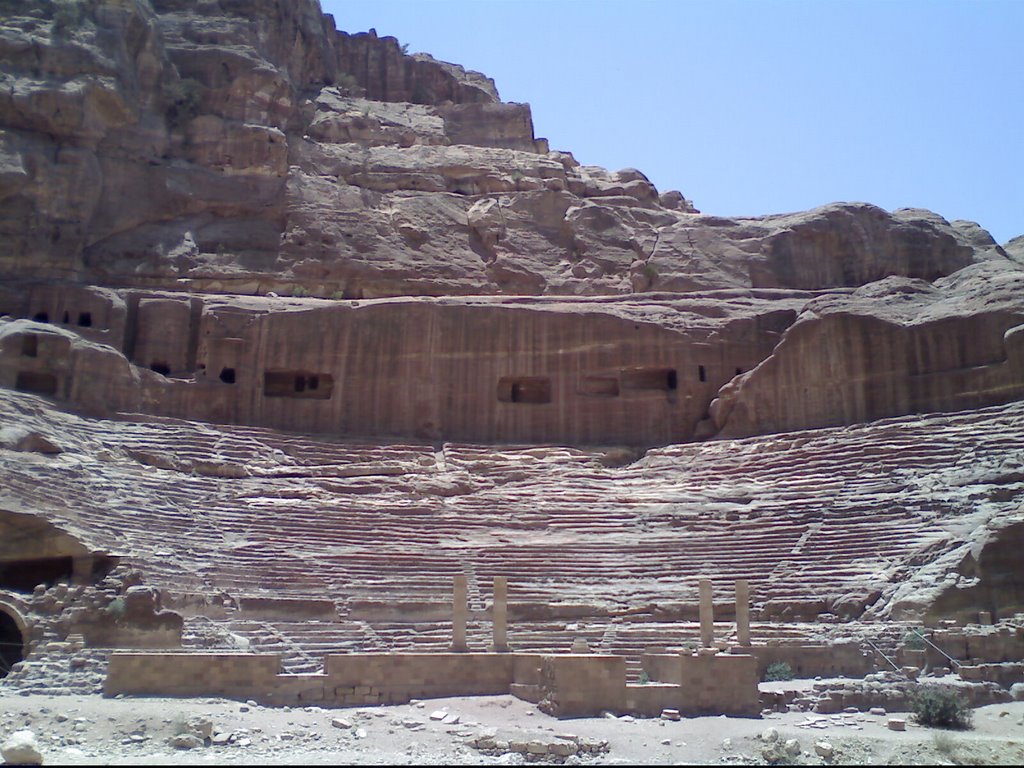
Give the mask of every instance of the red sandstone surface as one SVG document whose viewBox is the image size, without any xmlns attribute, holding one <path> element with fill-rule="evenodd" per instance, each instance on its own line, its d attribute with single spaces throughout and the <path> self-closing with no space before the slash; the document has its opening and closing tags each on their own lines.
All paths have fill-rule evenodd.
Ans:
<svg viewBox="0 0 1024 768">
<path fill-rule="evenodd" d="M 441 650 L 450 642 L 452 576 L 468 575 L 471 646 L 486 646 L 491 585 L 498 575 L 510 578 L 510 639 L 515 649 L 565 651 L 579 637 L 601 652 L 625 655 L 634 680 L 643 650 L 682 648 L 696 638 L 696 579 L 713 578 L 719 621 L 731 621 L 733 579 L 750 580 L 756 636 L 788 643 L 872 636 L 892 649 L 908 623 L 1012 618 L 1024 609 L 1019 550 L 1024 532 L 1024 248 L 1021 237 L 999 246 L 979 225 L 912 208 L 888 212 L 866 203 L 839 202 L 806 212 L 734 220 L 700 212 L 678 191 L 658 191 L 639 170 L 588 167 L 534 135 L 529 105 L 503 103 L 488 77 L 423 55 L 407 56 L 395 38 L 338 32 L 314 0 L 96 0 L 89 3 L 0 0 L 0 555 L 9 599 L 20 606 L 32 578 L 95 577 L 118 561 L 185 618 L 184 646 L 282 652 L 287 672 L 318 670 L 325 652 Z M 40 639 L 61 643 L 70 626 L 40 618 Z"/>
</svg>

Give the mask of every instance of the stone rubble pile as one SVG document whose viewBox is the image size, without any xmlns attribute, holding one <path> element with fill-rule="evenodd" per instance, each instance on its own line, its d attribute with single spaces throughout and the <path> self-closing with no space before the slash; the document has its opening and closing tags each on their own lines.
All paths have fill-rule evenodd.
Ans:
<svg viewBox="0 0 1024 768">
<path fill-rule="evenodd" d="M 598 740 L 585 738 L 569 734 L 559 734 L 555 738 L 535 736 L 529 738 L 521 734 L 519 738 L 498 738 L 497 731 L 487 731 L 469 738 L 467 744 L 483 754 L 498 757 L 511 754 L 522 755 L 524 759 L 530 762 L 544 761 L 551 762 L 563 762 L 571 756 L 587 756 L 604 754 L 610 750 L 608 740 Z"/>
</svg>

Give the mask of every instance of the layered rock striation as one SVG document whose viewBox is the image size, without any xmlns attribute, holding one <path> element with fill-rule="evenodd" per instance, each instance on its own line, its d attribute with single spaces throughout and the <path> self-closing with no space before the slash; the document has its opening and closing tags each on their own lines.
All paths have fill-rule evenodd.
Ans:
<svg viewBox="0 0 1024 768">
<path fill-rule="evenodd" d="M 0 226 L 0 313 L 58 327 L 5 326 L 0 372 L 3 384 L 61 398 L 101 413 L 129 410 L 335 432 L 487 440 L 656 443 L 849 423 L 905 413 L 966 408 L 1020 398 L 1021 258 L 1017 240 L 1001 247 L 977 225 L 910 208 L 891 212 L 863 203 L 836 203 L 803 213 L 732 219 L 701 214 L 678 192 L 660 193 L 640 171 L 587 167 L 535 137 L 528 105 L 503 103 L 489 78 L 423 54 L 409 55 L 395 38 L 340 32 L 314 1 L 2 0 L 0 30 Z M 308 383 L 332 382 L 312 395 Z"/>
<path fill-rule="evenodd" d="M 6 246 L 0 256 L 0 313 L 55 325 L 51 330 L 6 326 L 0 372 L 4 385 L 58 397 L 100 413 L 128 410 L 346 433 L 489 440 L 656 443 L 848 423 L 904 413 L 1006 402 L 1020 396 L 1021 262 L 1016 240 L 1002 248 L 972 222 L 948 222 L 931 212 L 841 202 L 803 213 L 734 219 L 699 214 L 679 192 L 659 193 L 641 172 L 585 166 L 534 136 L 529 105 L 501 103 L 490 79 L 421 54 L 408 55 L 394 38 L 340 32 L 313 0 L 187 3 L 170 0 L 7 0 L 0 29 L 0 227 Z M 441 297 L 527 295 L 548 298 L 464 300 Z M 310 392 L 309 376 L 337 387 Z M 210 298 L 211 293 L 271 298 Z"/>
<path fill-rule="evenodd" d="M 295 650 L 291 671 L 307 671 L 312 650 L 442 648 L 449 642 L 450 576 L 467 573 L 474 617 L 487 616 L 483 584 L 511 577 L 518 648 L 566 649 L 579 637 L 605 652 L 634 654 L 690 631 L 696 580 L 711 571 L 723 595 L 737 578 L 750 579 L 760 620 L 971 619 L 980 609 L 1000 618 L 1020 612 L 1022 590 L 1012 555 L 1019 548 L 1024 384 L 1024 237 L 1000 246 L 977 223 L 847 201 L 800 213 L 734 219 L 702 214 L 678 191 L 659 192 L 639 170 L 589 167 L 535 135 L 529 105 L 502 102 L 488 77 L 405 49 L 392 37 L 340 32 L 313 0 L 0 0 L 0 515 L 7 531 L 0 588 L 14 571 L 88 581 L 121 557 L 189 618 L 187 644 Z M 14 537 L 44 539 L 52 549 L 26 549 Z"/>
</svg>

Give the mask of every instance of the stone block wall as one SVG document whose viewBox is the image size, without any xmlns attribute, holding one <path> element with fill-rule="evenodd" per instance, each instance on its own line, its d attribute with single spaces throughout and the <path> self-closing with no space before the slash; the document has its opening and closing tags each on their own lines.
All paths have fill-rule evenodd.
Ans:
<svg viewBox="0 0 1024 768">
<path fill-rule="evenodd" d="M 688 716 L 719 714 L 739 716 L 756 716 L 760 711 L 758 685 L 760 678 L 758 659 L 754 655 L 698 653 L 694 654 L 649 654 L 642 657 L 642 666 L 652 680 L 675 686 L 675 694 L 660 690 L 664 686 L 630 686 L 628 692 L 637 714 L 654 715 L 657 706 L 673 708 Z"/>
<path fill-rule="evenodd" d="M 603 711 L 623 711 L 625 704 L 625 691 L 626 669 L 624 657 L 568 654 L 544 657 L 541 669 L 542 698 L 540 708 L 549 714 L 559 717 L 597 716 Z"/>
<path fill-rule="evenodd" d="M 1024 661 L 1024 627 L 1016 627 L 1004 624 L 997 626 L 960 627 L 956 628 L 934 630 L 930 639 L 941 650 L 958 661 L 1015 662 Z M 929 646 L 926 650 L 926 661 L 931 666 L 949 666 L 948 659 L 940 652 Z"/>
<path fill-rule="evenodd" d="M 527 681 L 533 668 L 540 667 L 540 656 L 524 654 L 345 654 L 327 655 L 323 674 L 280 674 L 280 656 L 264 654 L 200 653 L 119 653 L 112 656 L 104 692 L 109 695 L 223 696 L 256 700 L 269 705 L 298 705 L 357 706 L 404 703 L 413 698 L 434 698 L 460 695 L 495 695 L 508 693 L 518 670 Z"/>
<path fill-rule="evenodd" d="M 447 654 L 349 654 L 331 655 L 326 658 L 326 675 L 329 679 L 335 701 L 342 704 L 382 703 L 386 704 L 406 702 L 411 698 L 435 698 L 463 695 L 496 695 L 508 693 L 510 685 L 514 682 L 512 656 L 508 654 L 451 653 Z"/>
<path fill-rule="evenodd" d="M 112 654 L 104 695 L 222 696 L 256 700 L 269 705 L 318 705 L 342 707 L 405 703 L 414 698 L 507 694 L 514 688 L 536 690 L 540 709 L 558 717 L 596 716 L 605 711 L 656 716 L 665 708 L 674 708 L 687 715 L 707 714 L 756 715 L 760 712 L 755 658 L 750 656 L 666 656 L 655 660 L 682 682 L 627 686 L 625 657 L 575 654 L 555 655 L 474 653 L 424 654 L 339 654 L 327 656 L 324 674 L 280 674 L 279 655 L 216 653 L 137 653 Z"/>
<path fill-rule="evenodd" d="M 771 664 L 782 662 L 789 664 L 796 677 L 803 678 L 844 676 L 851 677 L 861 677 L 874 670 L 874 662 L 871 654 L 863 650 L 859 643 L 837 644 L 827 646 L 793 645 L 758 645 L 733 648 L 734 652 L 752 655 L 757 659 L 759 679 Z"/>
<path fill-rule="evenodd" d="M 256 693 L 273 691 L 280 671 L 281 661 L 279 655 L 224 653 L 164 653 L 118 653 L 111 656 L 108 676 L 104 686 L 104 695 L 158 695 L 191 697 L 200 696 L 220 696 L 242 698 L 259 697 Z"/>
</svg>

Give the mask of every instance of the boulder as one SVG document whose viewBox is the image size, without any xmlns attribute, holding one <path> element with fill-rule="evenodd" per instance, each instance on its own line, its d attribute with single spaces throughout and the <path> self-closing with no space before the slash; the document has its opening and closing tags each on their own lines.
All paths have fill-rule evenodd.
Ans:
<svg viewBox="0 0 1024 768">
<path fill-rule="evenodd" d="M 43 765 L 43 758 L 34 734 L 31 730 L 21 730 L 13 732 L 0 746 L 0 754 L 7 765 Z"/>
</svg>

